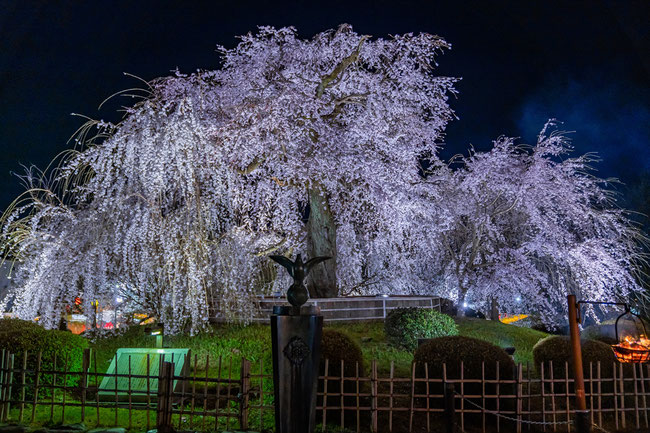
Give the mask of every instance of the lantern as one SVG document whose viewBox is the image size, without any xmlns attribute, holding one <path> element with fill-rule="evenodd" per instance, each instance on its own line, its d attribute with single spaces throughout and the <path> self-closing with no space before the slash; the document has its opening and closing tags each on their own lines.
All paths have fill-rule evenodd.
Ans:
<svg viewBox="0 0 650 433">
<path fill-rule="evenodd" d="M 615 325 L 615 329 L 617 344 L 612 345 L 612 349 L 618 361 L 622 363 L 642 363 L 650 361 L 650 339 L 647 338 L 647 332 L 643 320 L 636 314 L 631 312 L 626 304 L 625 311 L 616 320 Z"/>
</svg>

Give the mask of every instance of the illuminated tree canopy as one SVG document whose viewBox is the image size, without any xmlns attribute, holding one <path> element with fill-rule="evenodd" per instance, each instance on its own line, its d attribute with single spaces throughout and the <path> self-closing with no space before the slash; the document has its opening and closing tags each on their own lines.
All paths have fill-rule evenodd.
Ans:
<svg viewBox="0 0 650 433">
<path fill-rule="evenodd" d="M 228 320 L 246 320 L 253 315 L 252 296 L 286 288 L 288 280 L 274 273 L 267 254 L 303 254 L 334 257 L 313 269 L 308 287 L 312 296 L 324 297 L 349 294 L 412 293 L 447 294 L 461 300 L 496 298 L 505 309 L 516 292 L 532 304 L 551 308 L 566 291 L 580 290 L 593 298 L 635 291 L 631 262 L 637 258 L 636 233 L 621 211 L 613 207 L 601 182 L 586 172 L 589 156 L 564 160 L 567 147 L 563 136 L 543 132 L 536 146 L 525 150 L 505 139 L 497 141 L 493 151 L 464 158 L 460 169 L 451 170 L 436 157 L 446 123 L 454 117 L 448 103 L 456 78 L 434 76 L 435 56 L 450 45 L 435 35 L 408 34 L 380 40 L 356 34 L 348 24 L 304 40 L 291 28 L 261 27 L 257 34 L 247 34 L 234 49 L 222 48 L 222 69 L 160 78 L 146 83 L 145 98 L 128 109 L 120 124 L 89 121 L 79 130 L 76 149 L 67 153 L 49 176 L 26 175 L 27 191 L 3 216 L 2 240 L 6 256 L 18 260 L 13 310 L 23 319 L 40 315 L 45 326 L 54 327 L 66 305 L 79 296 L 88 312 L 94 299 L 107 304 L 120 295 L 132 309 L 154 313 L 170 332 L 199 331 L 214 313 Z"/>
<path fill-rule="evenodd" d="M 223 69 L 162 78 L 149 83 L 148 98 L 130 109 L 121 124 L 92 123 L 82 130 L 82 142 L 91 126 L 97 126 L 103 140 L 91 140 L 62 163 L 56 175 L 58 193 L 31 190 L 28 203 L 17 207 L 29 217 L 10 216 L 4 227 L 12 254 L 26 261 L 20 268 L 20 289 L 15 309 L 24 317 L 42 316 L 45 324 L 51 326 L 68 300 L 81 294 L 88 310 L 93 299 L 110 299 L 119 287 L 126 297 L 155 312 L 173 331 L 186 327 L 196 330 L 207 321 L 210 305 L 232 318 L 251 315 L 250 295 L 270 288 L 260 279 L 261 271 L 268 264 L 267 253 L 301 251 L 335 258 L 313 270 L 310 289 L 315 296 L 334 296 L 340 292 L 369 291 L 405 292 L 419 288 L 409 271 L 413 264 L 411 252 L 418 241 L 408 235 L 416 206 L 411 199 L 422 159 L 436 160 L 436 142 L 452 113 L 446 101 L 456 79 L 433 76 L 434 56 L 449 44 L 430 34 L 406 35 L 374 40 L 353 32 L 350 26 L 342 25 L 335 31 L 321 33 L 306 41 L 298 38 L 294 29 L 262 27 L 256 35 L 245 35 L 234 49 L 223 49 Z"/>
<path fill-rule="evenodd" d="M 435 270 L 446 295 L 456 299 L 461 306 L 467 300 L 475 308 L 488 313 L 493 299 L 502 311 L 513 313 L 533 313 L 549 324 L 565 322 L 566 295 L 572 293 L 583 299 L 598 300 L 626 299 L 629 294 L 640 290 L 636 277 L 637 265 L 645 260 L 640 244 L 645 239 L 627 217 L 627 213 L 616 206 L 615 196 L 607 187 L 609 182 L 594 176 L 592 165 L 597 159 L 594 154 L 570 157 L 572 148 L 565 134 L 555 130 L 551 121 L 544 128 L 533 146 L 517 144 L 511 138 L 499 138 L 489 152 L 472 154 L 458 160 L 462 168 L 448 173 L 436 187 L 440 195 L 436 212 L 448 223 L 439 225 L 432 247 L 440 247 L 439 269 Z"/>
</svg>

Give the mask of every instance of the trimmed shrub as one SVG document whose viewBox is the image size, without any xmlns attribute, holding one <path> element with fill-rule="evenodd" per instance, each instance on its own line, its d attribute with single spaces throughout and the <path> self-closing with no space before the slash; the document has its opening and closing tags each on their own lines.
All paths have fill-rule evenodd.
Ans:
<svg viewBox="0 0 650 433">
<path fill-rule="evenodd" d="M 325 360 L 328 359 L 328 377 L 339 378 L 343 372 L 344 377 L 355 378 L 357 373 L 357 362 L 359 376 L 363 376 L 363 356 L 361 348 L 351 337 L 342 332 L 325 328 L 322 333 L 320 375 L 325 375 Z M 341 381 L 335 378 L 327 381 L 328 406 L 340 406 Z M 351 395 L 344 397 L 345 406 L 354 405 L 356 401 L 357 385 L 356 381 L 343 381 L 343 392 Z M 339 423 L 341 416 L 339 410 L 327 410 L 327 419 L 329 423 Z M 347 411 L 345 415 L 345 424 L 356 422 L 351 416 L 356 415 L 351 411 Z M 324 382 L 319 380 L 319 392 L 324 391 Z M 322 422 L 322 411 L 317 412 L 317 422 Z M 341 373 L 341 360 L 344 360 L 344 369 Z M 363 392 L 361 382 L 359 391 Z M 321 404 L 321 396 L 317 404 Z"/>
<path fill-rule="evenodd" d="M 458 330 L 456 324 L 451 317 L 431 309 L 415 308 L 399 308 L 390 312 L 386 318 L 384 325 L 385 332 L 388 343 L 394 346 L 413 351 L 417 348 L 418 338 L 436 338 L 445 336 L 458 335 Z"/>
<path fill-rule="evenodd" d="M 541 373 L 541 364 L 544 363 L 544 374 L 546 379 L 550 377 L 550 368 L 549 361 L 553 361 L 552 373 L 554 378 L 564 378 L 567 373 L 565 366 L 568 366 L 568 375 L 570 379 L 574 377 L 570 338 L 566 336 L 550 336 L 539 341 L 533 348 L 533 356 L 537 371 Z M 632 369 L 634 364 L 621 364 L 617 361 L 609 344 L 594 340 L 581 340 L 581 347 L 584 376 L 588 379 L 590 372 L 590 363 L 593 363 L 591 373 L 596 376 L 597 368 L 596 364 L 599 360 L 601 364 L 601 378 L 612 378 L 614 374 L 614 368 L 617 368 L 616 374 L 619 374 L 618 367 L 622 365 L 623 374 L 629 377 L 633 374 Z M 603 397 L 602 404 L 606 406 L 614 404 L 613 385 L 611 381 L 605 381 L 600 384 L 602 393 L 610 395 Z M 629 382 L 624 384 L 629 397 L 625 399 L 625 404 L 633 404 L 631 397 L 633 393 L 633 384 Z M 555 383 L 554 391 L 561 393 L 566 392 L 566 387 L 563 382 Z M 568 392 L 574 392 L 574 385 L 570 382 Z M 550 390 L 550 384 L 547 384 L 546 388 Z M 591 404 L 588 399 L 587 404 Z"/>
<path fill-rule="evenodd" d="M 470 337 L 458 336 L 448 336 L 433 339 L 421 345 L 416 351 L 414 357 L 418 370 L 424 371 L 424 363 L 428 363 L 429 377 L 442 377 L 442 364 L 446 363 L 447 377 L 453 379 L 460 377 L 461 361 L 463 365 L 463 374 L 465 378 L 480 379 L 483 361 L 485 365 L 485 377 L 491 379 L 496 378 L 496 362 L 499 362 L 499 378 L 512 378 L 515 370 L 515 365 L 513 360 L 503 349 L 488 342 Z"/>
<path fill-rule="evenodd" d="M 84 338 L 65 331 L 47 330 L 32 322 L 15 319 L 1 319 L 0 324 L 0 348 L 8 350 L 15 355 L 14 367 L 19 368 L 22 362 L 23 353 L 27 352 L 27 370 L 36 370 L 38 361 L 38 353 L 41 352 L 41 370 L 53 371 L 56 358 L 56 370 L 62 371 L 66 365 L 69 372 L 80 372 L 82 368 L 82 362 L 83 350 L 89 346 Z M 33 395 L 33 384 L 35 380 L 34 374 L 28 374 L 26 378 L 27 388 L 27 395 Z M 78 386 L 80 376 L 72 374 L 66 378 L 66 386 Z M 51 374 L 41 374 L 40 381 L 40 386 L 51 385 L 53 378 Z M 63 385 L 63 375 L 57 375 L 57 385 Z M 38 396 L 49 395 L 50 391 L 43 389 Z M 14 387 L 14 391 L 18 392 L 20 387 Z"/>
<path fill-rule="evenodd" d="M 344 360 L 344 371 L 345 377 L 354 377 L 356 374 L 356 365 L 358 362 L 359 368 L 359 375 L 363 375 L 363 355 L 360 346 L 347 335 L 339 331 L 327 328 L 323 330 L 321 348 L 321 370 L 324 375 L 324 368 L 325 360 L 328 359 L 328 376 L 340 376 L 341 372 L 341 360 Z"/>
<path fill-rule="evenodd" d="M 443 362 L 446 366 L 447 379 L 458 379 L 461 375 L 461 361 L 463 365 L 463 379 L 481 379 L 484 364 L 485 379 L 494 380 L 496 376 L 498 363 L 499 379 L 509 380 L 513 379 L 516 370 L 514 361 L 503 349 L 488 342 L 470 337 L 458 336 L 448 336 L 433 339 L 421 345 L 416 351 L 414 357 L 417 378 L 425 378 L 425 362 L 427 366 L 429 378 L 443 378 Z M 465 383 L 463 388 L 465 395 L 482 395 L 482 383 Z M 513 410 L 513 398 L 499 398 L 499 407 L 503 410 Z M 444 390 L 441 383 L 429 383 L 429 394 L 443 394 Z M 499 390 L 501 394 L 508 395 L 514 394 L 514 384 L 501 384 Z M 496 395 L 496 384 L 486 382 L 484 391 L 488 395 Z M 442 408 L 442 398 L 430 398 L 429 407 Z M 496 410 L 496 399 L 486 399 L 484 407 L 489 410 Z M 466 415 L 466 423 L 474 424 L 481 422 L 481 416 Z M 426 393 L 425 384 L 421 382 L 416 389 L 419 395 Z M 482 399 L 468 399 L 479 405 L 483 405 Z M 419 398 L 418 405 L 423 405 L 427 398 Z M 509 423 L 505 421 L 505 431 L 508 431 Z M 460 386 L 456 384 L 456 392 L 460 392 Z"/>
<path fill-rule="evenodd" d="M 541 371 L 541 364 L 545 363 L 545 376 L 548 376 L 549 361 L 553 361 L 553 371 L 554 377 L 559 378 L 565 377 L 565 363 L 568 364 L 569 372 L 569 376 L 573 377 L 573 365 L 570 339 L 566 336 L 559 336 L 553 335 L 540 340 L 533 348 L 533 357 L 538 372 Z M 581 347 L 583 366 L 585 372 L 589 372 L 589 362 L 595 363 L 601 361 L 601 374 L 605 377 L 612 377 L 613 373 L 613 366 L 616 360 L 611 347 L 607 344 L 600 341 L 592 340 L 581 340 Z"/>
</svg>

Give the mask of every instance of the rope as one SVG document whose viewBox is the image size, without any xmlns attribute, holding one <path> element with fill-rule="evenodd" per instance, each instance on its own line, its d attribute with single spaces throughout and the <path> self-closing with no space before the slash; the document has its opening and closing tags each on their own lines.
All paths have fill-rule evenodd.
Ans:
<svg viewBox="0 0 650 433">
<path fill-rule="evenodd" d="M 454 391 L 456 395 L 460 397 L 468 403 L 485 412 L 507 420 L 518 422 L 526 424 L 539 425 L 563 425 L 570 424 L 572 420 L 553 422 L 534 421 L 528 420 L 524 420 L 504 415 L 496 411 L 488 410 L 466 398 L 462 395 Z"/>
<path fill-rule="evenodd" d="M 465 401 L 471 405 L 487 413 L 492 414 L 498 417 L 508 420 L 521 423 L 535 425 L 563 425 L 570 424 L 572 421 L 546 422 L 538 421 L 524 420 L 504 415 L 498 412 L 486 409 L 479 405 L 473 402 L 462 395 L 455 391 L 453 392 L 460 397 Z M 604 433 L 612 433 L 594 423 L 591 424 L 595 429 Z"/>
</svg>

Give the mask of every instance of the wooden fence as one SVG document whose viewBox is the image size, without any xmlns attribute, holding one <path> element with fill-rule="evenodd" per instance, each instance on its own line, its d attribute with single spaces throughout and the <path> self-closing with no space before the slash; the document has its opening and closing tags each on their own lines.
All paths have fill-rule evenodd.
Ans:
<svg viewBox="0 0 650 433">
<path fill-rule="evenodd" d="M 14 354 L 3 350 L 0 354 L 0 420 L 30 424 L 83 423 L 92 426 L 121 426 L 137 430 L 172 427 L 182 430 L 219 431 L 245 430 L 250 431 L 270 430 L 273 426 L 273 386 L 270 366 L 262 361 L 251 362 L 246 359 L 199 357 L 188 354 L 184 360 L 188 368 L 180 375 L 174 373 L 173 364 L 162 359 L 155 369 L 147 355 L 144 374 L 132 370 L 130 358 L 127 373 L 105 373 L 98 371 L 96 357 L 86 349 L 81 365 L 75 369 L 70 360 L 45 360 L 42 354 Z M 543 365 L 538 371 L 527 365 L 517 365 L 512 374 L 504 378 L 497 363 L 494 369 L 482 362 L 480 371 L 460 365 L 459 374 L 452 376 L 446 366 L 412 365 L 408 375 L 396 375 L 394 362 L 380 374 L 378 361 L 372 361 L 367 372 L 362 366 L 326 361 L 318 385 L 317 420 L 323 425 L 332 424 L 359 432 L 407 432 L 442 431 L 447 422 L 454 421 L 462 431 L 501 432 L 564 432 L 573 430 L 573 380 L 568 366 Z M 649 430 L 650 392 L 650 365 L 603 365 L 599 363 L 585 366 L 585 386 L 593 424 L 611 431 L 621 429 Z M 100 389 L 104 377 L 115 386 Z"/>
</svg>

